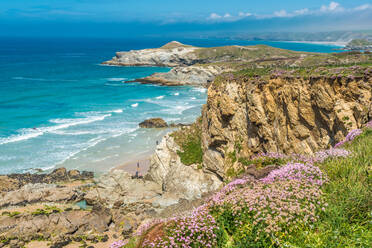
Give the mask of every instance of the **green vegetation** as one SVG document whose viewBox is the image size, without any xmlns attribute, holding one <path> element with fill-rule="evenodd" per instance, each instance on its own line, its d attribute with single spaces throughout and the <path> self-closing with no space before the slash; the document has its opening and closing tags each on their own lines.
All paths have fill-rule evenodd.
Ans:
<svg viewBox="0 0 372 248">
<path fill-rule="evenodd" d="M 243 158 L 239 158 L 239 162 L 245 166 L 255 165 L 256 168 L 259 169 L 263 168 L 269 165 L 284 165 L 287 161 L 287 160 L 280 158 L 261 157 L 260 158 L 252 159 Z"/>
<path fill-rule="evenodd" d="M 195 210 L 190 216 L 175 218 L 168 222 L 160 221 L 161 225 L 153 225 L 124 247 L 150 247 L 181 247 L 183 243 L 185 247 L 258 248 L 266 247 L 271 248 L 287 247 L 296 248 L 334 248 L 353 247 L 368 248 L 372 243 L 372 128 L 366 127 L 363 132 L 352 141 L 347 142 L 342 148 L 331 150 L 334 155 L 330 155 L 322 160 L 314 159 L 313 163 L 293 161 L 287 163 L 274 173 L 253 184 L 249 179 L 241 178 L 236 179 L 217 192 L 203 205 Z M 267 158 L 260 158 L 244 161 L 247 165 L 252 163 L 261 166 L 274 163 L 286 163 L 283 159 Z M 237 174 L 232 168 L 226 172 L 232 176 Z M 324 151 L 320 157 L 328 153 Z"/>
<path fill-rule="evenodd" d="M 194 123 L 194 124 L 189 127 L 185 127 L 171 134 L 177 144 L 180 146 L 181 150 L 176 152 L 180 157 L 182 163 L 186 165 L 190 165 L 195 164 L 202 165 L 203 153 L 201 143 L 201 118 Z"/>
<path fill-rule="evenodd" d="M 258 45 L 254 46 L 226 46 L 222 47 L 202 48 L 195 51 L 194 52 L 199 59 L 203 61 L 243 61 L 247 61 L 262 60 L 267 59 L 273 57 L 281 57 L 288 58 L 298 56 L 302 53 L 283 49 L 276 48 L 264 45 Z"/>
<path fill-rule="evenodd" d="M 20 215 L 21 213 L 17 211 L 11 212 L 5 211 L 1 213 L 3 214 L 1 215 L 5 216 L 6 215 L 10 217 L 14 217 Z"/>
<path fill-rule="evenodd" d="M 288 241 L 289 247 L 370 247 L 372 242 L 372 168 L 372 129 L 365 131 L 363 134 L 355 139 L 352 144 L 347 145 L 346 148 L 353 151 L 354 156 L 338 160 L 328 160 L 320 166 L 327 174 L 329 178 L 329 182 L 324 187 L 324 195 L 329 205 L 320 221 L 317 222 L 313 229 L 304 228 L 294 236 L 288 236 Z"/>
<path fill-rule="evenodd" d="M 372 42 L 369 41 L 365 39 L 353 39 L 352 41 L 348 43 L 347 47 L 356 47 L 371 46 L 372 44 Z"/>
<path fill-rule="evenodd" d="M 54 206 L 45 206 L 44 209 L 38 209 L 32 212 L 31 215 L 36 216 L 43 215 L 47 215 L 47 216 L 53 213 L 59 213 L 64 211 Z"/>
</svg>

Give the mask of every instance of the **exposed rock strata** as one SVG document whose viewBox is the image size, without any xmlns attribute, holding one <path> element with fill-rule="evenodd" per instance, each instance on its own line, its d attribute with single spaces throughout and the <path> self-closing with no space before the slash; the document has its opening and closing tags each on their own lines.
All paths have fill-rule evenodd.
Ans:
<svg viewBox="0 0 372 248">
<path fill-rule="evenodd" d="M 229 160 L 229 154 L 234 154 L 238 157 L 247 157 L 260 152 L 273 152 L 310 154 L 333 145 L 344 138 L 348 131 L 361 127 L 372 115 L 372 80 L 368 77 L 353 78 L 347 77 L 331 78 L 324 76 L 307 78 L 293 77 L 273 77 L 269 79 L 253 78 L 236 78 L 227 76 L 211 85 L 208 90 L 208 100 L 206 105 L 203 109 L 203 124 L 202 139 L 204 153 L 203 162 L 207 169 L 216 173 L 222 177 L 226 177 L 226 171 L 230 168 L 239 168 L 238 162 Z"/>
<path fill-rule="evenodd" d="M 192 65 L 194 66 L 180 67 L 176 67 L 172 69 L 166 73 L 155 73 L 150 76 L 143 78 L 134 80 L 135 82 L 139 82 L 145 84 L 154 83 L 166 86 L 192 85 L 206 86 L 213 81 L 216 76 L 224 72 L 232 71 L 230 69 L 222 66 L 212 65 L 205 66 L 199 65 Z"/>
<path fill-rule="evenodd" d="M 27 184 L 36 184 L 40 183 L 44 184 L 48 184 L 60 182 L 69 182 L 79 180 L 87 180 L 92 179 L 94 175 L 93 172 L 82 171 L 74 170 L 67 171 L 66 168 L 59 168 L 48 174 L 44 173 L 40 174 L 34 174 L 28 173 L 20 174 L 0 175 L 0 192 L 16 190 Z"/>
<path fill-rule="evenodd" d="M 54 184 L 29 184 L 24 186 L 20 189 L 3 194 L 0 198 L 0 208 L 10 206 L 14 206 L 25 205 L 34 203 L 38 202 L 49 203 L 66 202 L 77 201 L 82 200 L 84 193 L 77 189 L 68 187 L 58 186 Z"/>
<path fill-rule="evenodd" d="M 133 50 L 126 52 L 117 52 L 115 57 L 112 58 L 112 60 L 104 62 L 103 64 L 113 65 L 128 66 L 166 66 L 170 67 L 184 65 L 191 65 L 196 63 L 197 56 L 192 52 L 199 48 L 190 46 L 184 45 L 178 42 L 171 42 L 160 48 L 150 49 L 137 50 Z"/>
<path fill-rule="evenodd" d="M 179 155 L 178 157 L 177 151 L 180 150 L 179 146 L 175 143 L 173 137 L 166 135 L 158 146 L 151 158 L 151 166 L 146 178 L 147 178 L 163 186 L 164 191 L 173 193 L 179 195 L 180 198 L 184 198 L 190 200 L 201 197 L 204 194 L 218 189 L 222 183 L 216 175 L 212 173 L 206 173 L 196 165 L 187 166 L 181 163 Z"/>
</svg>

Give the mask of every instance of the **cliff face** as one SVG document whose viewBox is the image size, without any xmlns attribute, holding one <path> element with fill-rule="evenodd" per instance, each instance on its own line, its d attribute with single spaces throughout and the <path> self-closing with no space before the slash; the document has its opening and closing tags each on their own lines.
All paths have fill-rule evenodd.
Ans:
<svg viewBox="0 0 372 248">
<path fill-rule="evenodd" d="M 176 198 L 182 198 L 190 200 L 202 197 L 203 194 L 216 190 L 220 187 L 222 183 L 216 175 L 212 173 L 206 173 L 195 164 L 188 166 L 183 164 L 177 153 L 177 151 L 181 150 L 174 140 L 170 135 L 166 135 L 156 149 L 151 158 L 151 166 L 146 178 L 157 183 L 158 185 L 162 185 L 164 191 L 169 194 L 177 195 Z"/>
<path fill-rule="evenodd" d="M 153 75 L 140 79 L 136 80 L 145 83 L 155 83 L 163 85 L 169 85 L 173 86 L 182 85 L 191 85 L 206 86 L 213 81 L 216 76 L 224 72 L 230 71 L 230 69 L 225 67 L 221 65 L 210 65 L 206 66 L 202 65 L 192 65 L 194 66 L 180 67 L 176 67 L 172 69 L 166 73 L 154 73 Z"/>
<path fill-rule="evenodd" d="M 196 55 L 192 53 L 197 48 L 195 47 L 184 45 L 178 42 L 171 42 L 160 48 L 152 49 L 134 50 L 126 52 L 117 52 L 115 57 L 113 57 L 111 61 L 104 62 L 104 64 L 126 66 L 168 66 L 170 67 L 182 65 L 189 65 L 194 64 L 196 59 Z"/>
<path fill-rule="evenodd" d="M 320 76 L 316 77 L 277 77 L 263 78 L 241 77 L 235 78 L 232 74 L 216 80 L 208 89 L 208 101 L 202 112 L 203 123 L 202 144 L 204 153 L 203 162 L 205 168 L 216 173 L 224 178 L 229 168 L 239 168 L 238 158 L 247 157 L 260 152 L 271 152 L 311 154 L 318 150 L 333 145 L 344 138 L 348 131 L 361 127 L 372 115 L 372 82 L 371 77 L 367 76 L 357 78 Z"/>
</svg>

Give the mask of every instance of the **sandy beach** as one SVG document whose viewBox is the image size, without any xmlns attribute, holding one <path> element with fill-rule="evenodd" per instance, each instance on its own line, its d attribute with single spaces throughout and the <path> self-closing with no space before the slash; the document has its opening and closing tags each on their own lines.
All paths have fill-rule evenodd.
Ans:
<svg viewBox="0 0 372 248">
<path fill-rule="evenodd" d="M 284 41 L 282 42 L 295 43 L 304 43 L 313 44 L 326 45 L 330 45 L 344 47 L 350 42 L 342 41 L 337 41 L 333 42 L 327 41 Z"/>
<path fill-rule="evenodd" d="M 139 163 L 139 174 L 141 175 L 145 175 L 148 171 L 150 167 L 150 158 L 152 153 L 148 153 L 148 154 L 143 155 L 135 160 L 128 162 L 116 167 L 113 168 L 109 171 L 119 170 L 123 170 L 133 175 L 135 175 L 135 174 L 137 170 L 137 163 Z"/>
</svg>

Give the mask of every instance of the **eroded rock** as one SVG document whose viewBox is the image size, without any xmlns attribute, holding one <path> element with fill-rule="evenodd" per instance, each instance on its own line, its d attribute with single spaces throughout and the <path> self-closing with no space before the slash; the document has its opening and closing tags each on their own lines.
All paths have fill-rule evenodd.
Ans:
<svg viewBox="0 0 372 248">
<path fill-rule="evenodd" d="M 262 152 L 272 152 L 310 154 L 333 145 L 342 140 L 349 131 L 360 127 L 372 117 L 372 80 L 363 77 L 351 79 L 347 77 L 332 78 L 319 76 L 310 78 L 293 77 L 249 78 L 231 78 L 227 76 L 209 86 L 207 104 L 202 110 L 203 120 L 202 141 L 204 154 L 203 161 L 205 167 L 224 178 L 228 169 L 238 167 L 238 161 L 230 161 L 231 153 L 236 157 L 249 157 L 254 154 Z"/>
</svg>

